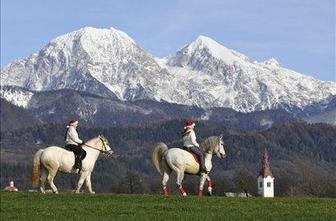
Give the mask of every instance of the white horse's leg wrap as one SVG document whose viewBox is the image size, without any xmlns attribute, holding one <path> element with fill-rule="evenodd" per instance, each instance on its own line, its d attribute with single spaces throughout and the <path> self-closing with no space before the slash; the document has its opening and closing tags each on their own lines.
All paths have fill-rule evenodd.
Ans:
<svg viewBox="0 0 336 221">
<path fill-rule="evenodd" d="M 212 182 L 209 176 L 207 176 L 208 188 L 208 192 L 211 196 L 212 194 Z"/>
<path fill-rule="evenodd" d="M 179 190 L 182 195 L 183 196 L 187 196 L 187 194 L 185 190 L 182 185 L 177 187 L 179 188 Z"/>
<path fill-rule="evenodd" d="M 199 189 L 197 193 L 198 196 L 202 196 L 203 194 L 204 185 L 206 178 L 207 180 L 207 175 L 203 173 L 201 176 L 200 180 Z"/>
<path fill-rule="evenodd" d="M 166 196 L 168 196 L 168 192 L 167 183 L 169 179 L 169 175 L 165 172 L 163 176 L 162 183 L 163 188 L 163 192 L 162 194 Z"/>
<path fill-rule="evenodd" d="M 184 171 L 178 171 L 177 176 L 177 185 L 181 194 L 184 196 L 187 196 L 187 194 L 182 185 L 182 183 L 184 176 Z"/>
</svg>

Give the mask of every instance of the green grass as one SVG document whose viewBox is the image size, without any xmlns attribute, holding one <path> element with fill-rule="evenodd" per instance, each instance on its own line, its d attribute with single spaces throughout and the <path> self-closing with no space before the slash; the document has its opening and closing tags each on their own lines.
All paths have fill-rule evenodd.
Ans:
<svg viewBox="0 0 336 221">
<path fill-rule="evenodd" d="M 91 220 L 189 220 L 193 221 L 198 220 L 265 220 L 269 221 L 274 220 L 288 220 L 292 221 L 299 220 L 336 220 L 336 199 L 308 198 L 275 198 L 271 199 L 255 198 L 241 198 L 207 197 L 199 198 L 194 196 L 190 196 L 185 198 L 179 196 L 161 197 L 163 196 L 141 195 L 105 194 L 90 195 L 86 194 L 75 195 L 70 193 L 57 195 L 53 194 L 44 195 L 37 193 L 11 193 L 1 192 L 1 220 L 5 221 L 10 220 L 83 220 L 81 221 Z"/>
</svg>

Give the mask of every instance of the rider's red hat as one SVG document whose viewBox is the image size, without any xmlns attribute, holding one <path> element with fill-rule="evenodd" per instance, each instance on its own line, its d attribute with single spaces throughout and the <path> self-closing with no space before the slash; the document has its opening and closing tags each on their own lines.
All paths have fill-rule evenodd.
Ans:
<svg viewBox="0 0 336 221">
<path fill-rule="evenodd" d="M 195 123 L 193 121 L 189 119 L 190 120 L 186 120 L 185 122 L 185 126 L 191 126 Z"/>
<path fill-rule="evenodd" d="M 78 124 L 78 121 L 77 120 L 73 118 L 74 119 L 72 119 L 69 121 L 69 125 L 74 125 Z"/>
</svg>

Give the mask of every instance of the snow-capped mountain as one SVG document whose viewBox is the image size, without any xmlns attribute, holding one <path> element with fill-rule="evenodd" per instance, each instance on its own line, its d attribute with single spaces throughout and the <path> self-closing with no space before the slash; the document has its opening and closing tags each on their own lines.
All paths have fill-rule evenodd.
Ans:
<svg viewBox="0 0 336 221">
<path fill-rule="evenodd" d="M 87 27 L 56 38 L 47 45 L 37 54 L 33 54 L 27 58 L 18 60 L 4 68 L 1 75 L 2 80 L 1 85 L 14 85 L 37 91 L 65 89 L 73 89 L 88 92 L 99 95 L 118 98 L 122 100 L 147 99 L 156 99 L 156 91 L 165 86 L 164 83 L 169 81 L 170 76 L 168 72 L 162 69 L 151 56 L 142 49 L 126 34 L 113 28 L 109 29 L 98 29 Z M 154 79 L 161 79 L 160 85 Z"/>
<path fill-rule="evenodd" d="M 317 101 L 323 100 L 336 93 L 336 82 L 331 82 L 321 81 L 282 67 L 274 58 L 264 62 L 257 62 L 250 59 L 246 56 L 233 50 L 226 48 L 208 37 L 200 36 L 195 41 L 178 51 L 175 56 L 166 60 L 160 60 L 161 64 L 181 82 L 179 88 L 183 88 L 189 95 L 185 101 L 190 105 L 194 104 L 205 107 L 211 106 L 228 107 L 244 112 L 248 112 L 258 110 L 272 109 L 282 107 L 287 109 L 293 106 L 301 108 Z"/>
<path fill-rule="evenodd" d="M 223 107 L 230 108 L 242 112 L 281 108 L 289 110 L 296 109 L 302 109 L 306 106 L 322 101 L 336 94 L 336 82 L 321 81 L 282 67 L 274 58 L 263 62 L 257 62 L 240 53 L 225 47 L 207 37 L 201 36 L 177 52 L 175 56 L 161 59 L 155 58 L 138 46 L 136 42 L 123 32 L 115 29 L 99 29 L 87 27 L 61 36 L 53 40 L 38 53 L 11 63 L 1 71 L 1 86 L 8 85 L 17 86 L 36 91 L 44 91 L 64 89 L 72 89 L 124 101 L 146 100 L 161 101 L 205 108 Z M 10 101 L 14 95 L 9 96 L 9 91 L 0 95 Z"/>
</svg>

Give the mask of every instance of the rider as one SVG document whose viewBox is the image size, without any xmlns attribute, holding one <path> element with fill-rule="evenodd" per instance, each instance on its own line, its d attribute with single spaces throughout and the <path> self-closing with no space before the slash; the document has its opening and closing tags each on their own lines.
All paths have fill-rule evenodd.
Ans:
<svg viewBox="0 0 336 221">
<path fill-rule="evenodd" d="M 71 119 L 68 124 L 67 127 L 67 129 L 65 137 L 65 141 L 66 145 L 65 148 L 69 150 L 74 152 L 75 156 L 75 162 L 74 167 L 75 169 L 79 169 L 78 171 L 79 173 L 82 167 L 82 161 L 85 157 L 86 156 L 86 152 L 87 151 L 83 150 L 82 146 L 84 143 L 79 137 L 77 132 L 76 129 L 78 125 L 78 121 L 74 119 Z"/>
<path fill-rule="evenodd" d="M 196 140 L 196 136 L 194 131 L 195 123 L 191 120 L 186 120 L 184 130 L 182 134 L 183 145 L 183 149 L 189 151 L 189 150 L 198 155 L 200 159 L 200 171 L 203 172 L 207 172 L 206 169 L 204 161 L 204 156 L 201 150 L 199 145 Z"/>
</svg>

